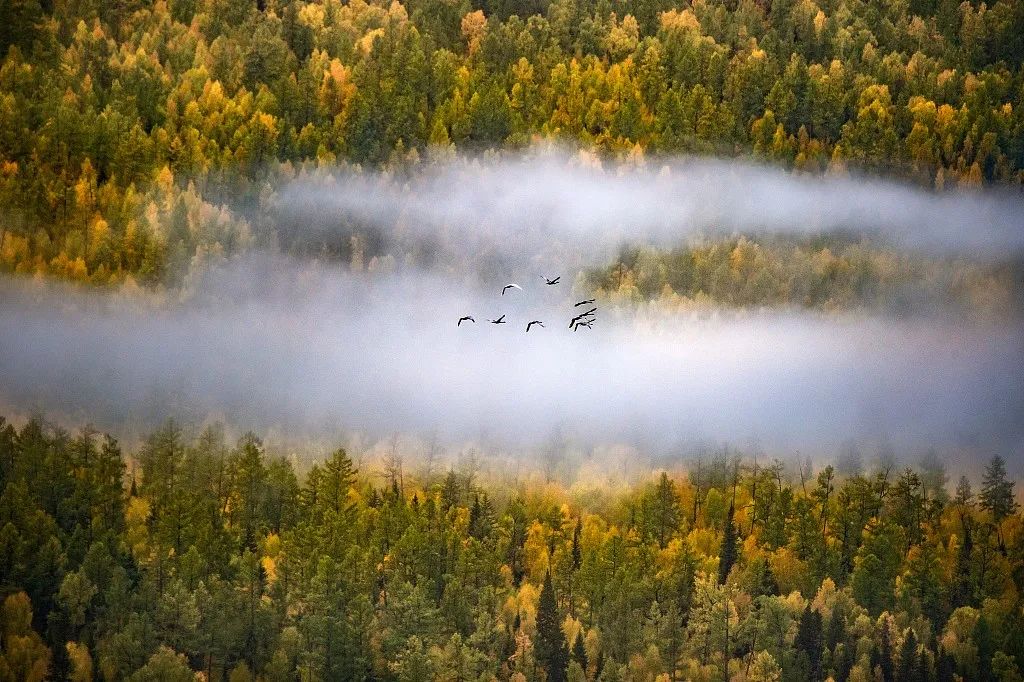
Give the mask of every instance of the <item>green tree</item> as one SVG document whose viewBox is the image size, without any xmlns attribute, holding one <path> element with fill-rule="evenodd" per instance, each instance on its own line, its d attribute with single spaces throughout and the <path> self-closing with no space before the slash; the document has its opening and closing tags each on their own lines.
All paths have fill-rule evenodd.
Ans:
<svg viewBox="0 0 1024 682">
<path fill-rule="evenodd" d="M 724 584 L 737 558 L 737 534 L 734 522 L 734 506 L 730 504 L 723 531 L 723 537 L 719 553 L 719 559 L 718 580 L 719 584 Z"/>
<path fill-rule="evenodd" d="M 562 630 L 553 586 L 551 580 L 550 572 L 547 572 L 541 592 L 537 612 L 537 633 L 535 648 L 537 660 L 546 672 L 548 682 L 566 682 L 569 659 L 569 652 L 565 636 Z"/>
</svg>

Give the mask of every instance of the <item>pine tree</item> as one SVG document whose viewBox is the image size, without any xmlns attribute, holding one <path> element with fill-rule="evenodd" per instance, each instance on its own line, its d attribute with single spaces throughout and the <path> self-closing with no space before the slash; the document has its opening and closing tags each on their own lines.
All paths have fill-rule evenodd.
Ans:
<svg viewBox="0 0 1024 682">
<path fill-rule="evenodd" d="M 577 634 L 572 651 L 572 656 L 580 665 L 583 670 L 586 671 L 588 666 L 588 660 L 584 644 L 582 630 Z"/>
<path fill-rule="evenodd" d="M 719 569 L 718 580 L 719 584 L 724 584 L 737 558 L 737 536 L 734 521 L 734 505 L 730 504 L 725 523 L 723 538 L 719 555 Z"/>
<path fill-rule="evenodd" d="M 537 659 L 546 672 L 548 682 L 566 682 L 569 654 L 566 639 L 561 627 L 554 590 L 549 572 L 547 572 L 539 599 L 536 621 L 537 637 L 535 647 Z"/>
<path fill-rule="evenodd" d="M 991 512 L 997 523 L 1015 512 L 1018 506 L 1015 500 L 1013 491 L 1014 483 L 1006 478 L 1005 462 L 1002 457 L 995 455 L 985 470 L 981 495 L 982 507 Z"/>
<path fill-rule="evenodd" d="M 958 551 L 955 571 L 953 577 L 953 582 L 950 592 L 950 605 L 954 608 L 973 605 L 976 601 L 972 575 L 972 563 L 973 543 L 971 527 L 968 519 L 964 518 L 963 538 Z"/>
<path fill-rule="evenodd" d="M 882 682 L 894 682 L 894 667 L 892 646 L 889 622 L 888 617 L 882 620 L 879 630 L 879 639 L 872 651 L 872 669 L 877 667 L 881 674 L 881 678 Z"/>
<path fill-rule="evenodd" d="M 978 619 L 972 635 L 974 642 L 977 647 L 977 657 L 978 663 L 976 679 L 980 682 L 988 682 L 994 679 L 992 668 L 992 659 L 995 653 L 995 646 L 991 627 L 986 617 L 982 615 Z"/>
<path fill-rule="evenodd" d="M 899 663 L 896 674 L 896 682 L 922 682 L 921 667 L 921 661 L 918 651 L 918 641 L 913 629 L 910 629 L 907 634 L 901 647 Z"/>
<path fill-rule="evenodd" d="M 581 518 L 578 518 L 573 535 L 571 553 L 573 570 L 579 570 L 581 563 L 581 548 L 580 544 L 582 527 L 582 522 Z"/>
<path fill-rule="evenodd" d="M 835 606 L 832 610 L 827 628 L 825 634 L 825 646 L 830 650 L 834 650 L 837 645 L 845 642 L 846 636 L 846 626 L 844 613 L 839 606 Z"/>
<path fill-rule="evenodd" d="M 798 654 L 802 658 L 806 655 L 808 679 L 817 680 L 821 678 L 822 628 L 822 620 L 820 612 L 811 609 L 809 603 L 801 616 L 794 644 Z"/>
<path fill-rule="evenodd" d="M 935 669 L 935 678 L 936 682 L 952 682 L 955 678 L 955 660 L 944 648 L 940 648 L 937 655 Z"/>
</svg>

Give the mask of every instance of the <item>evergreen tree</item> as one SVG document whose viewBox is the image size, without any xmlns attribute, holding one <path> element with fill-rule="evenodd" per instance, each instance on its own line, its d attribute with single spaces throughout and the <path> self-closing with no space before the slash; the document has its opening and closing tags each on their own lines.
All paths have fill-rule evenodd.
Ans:
<svg viewBox="0 0 1024 682">
<path fill-rule="evenodd" d="M 573 534 L 571 552 L 573 570 L 578 570 L 580 567 L 582 559 L 581 541 L 582 523 L 582 519 L 578 517 Z"/>
<path fill-rule="evenodd" d="M 940 647 L 937 654 L 935 669 L 935 678 L 936 682 L 952 682 L 956 679 L 955 672 L 955 660 L 945 649 Z"/>
<path fill-rule="evenodd" d="M 909 629 L 904 639 L 900 652 L 900 657 L 898 667 L 896 673 L 896 682 L 924 682 L 924 678 L 922 668 L 922 662 L 918 650 L 918 641 L 913 629 Z"/>
<path fill-rule="evenodd" d="M 882 682 L 894 682 L 894 677 L 895 673 L 889 619 L 884 617 L 879 628 L 878 640 L 873 648 L 871 664 L 873 669 L 878 668 Z"/>
<path fill-rule="evenodd" d="M 572 651 L 572 657 L 581 667 L 585 671 L 588 669 L 588 659 L 584 644 L 582 629 L 577 634 Z"/>
<path fill-rule="evenodd" d="M 566 682 L 569 654 L 566 639 L 561 627 L 554 590 L 549 572 L 548 571 L 540 594 L 536 620 L 537 631 L 535 649 L 537 659 L 545 671 L 549 682 Z"/>
<path fill-rule="evenodd" d="M 982 507 L 992 514 L 997 523 L 1015 512 L 1018 506 L 1013 495 L 1014 483 L 1006 478 L 1005 462 L 1001 456 L 995 455 L 987 466 L 984 475 L 981 496 Z"/>
<path fill-rule="evenodd" d="M 722 542 L 719 554 L 719 563 L 718 580 L 719 584 L 724 584 L 737 558 L 737 534 L 734 522 L 734 505 L 730 504 L 725 523 Z"/>
<path fill-rule="evenodd" d="M 794 644 L 799 657 L 807 662 L 806 672 L 809 680 L 821 680 L 822 629 L 822 620 L 820 612 L 811 609 L 809 603 L 801 615 Z"/>
</svg>

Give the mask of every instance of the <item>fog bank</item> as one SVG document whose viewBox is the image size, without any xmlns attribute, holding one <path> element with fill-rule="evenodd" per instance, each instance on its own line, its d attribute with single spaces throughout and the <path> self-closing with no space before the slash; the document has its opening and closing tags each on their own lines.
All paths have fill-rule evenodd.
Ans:
<svg viewBox="0 0 1024 682">
<path fill-rule="evenodd" d="M 185 302 L 159 302 L 149 294 L 111 296 L 4 279 L 0 291 L 0 400 L 108 427 L 151 427 L 168 416 L 199 421 L 212 415 L 239 427 L 313 433 L 327 429 L 355 429 L 375 434 L 436 432 L 443 440 L 487 439 L 531 448 L 557 431 L 579 441 L 661 444 L 698 440 L 739 442 L 754 438 L 769 447 L 811 452 L 835 449 L 843 441 L 887 438 L 899 447 L 972 447 L 1020 455 L 1024 441 L 1024 340 L 1019 323 L 991 324 L 781 313 L 663 316 L 610 315 L 600 309 L 594 329 L 571 332 L 566 325 L 574 309 L 566 295 L 535 281 L 503 297 L 495 289 L 455 286 L 443 277 L 419 272 L 376 278 L 271 258 L 233 262 L 200 284 L 197 295 Z M 540 318 L 547 326 L 525 333 L 525 322 Z M 493 326 L 484 320 L 503 314 L 510 324 Z M 455 325 L 465 313 L 475 315 L 477 324 Z"/>
<path fill-rule="evenodd" d="M 544 269 L 557 261 L 574 267 L 604 259 L 624 244 L 678 246 L 687 239 L 739 234 L 808 237 L 841 233 L 927 254 L 1002 259 L 1024 251 L 1024 200 L 1019 193 L 969 190 L 935 193 L 888 181 L 842 176 L 805 176 L 745 163 L 694 159 L 655 161 L 643 166 L 596 167 L 594 161 L 538 149 L 530 155 L 500 161 L 459 159 L 417 170 L 413 176 L 338 171 L 330 175 L 299 179 L 280 188 L 274 200 L 281 221 L 274 227 L 285 240 L 326 234 L 354 225 L 378 231 L 381 240 L 426 242 L 454 263 L 469 254 L 485 254 Z"/>
</svg>

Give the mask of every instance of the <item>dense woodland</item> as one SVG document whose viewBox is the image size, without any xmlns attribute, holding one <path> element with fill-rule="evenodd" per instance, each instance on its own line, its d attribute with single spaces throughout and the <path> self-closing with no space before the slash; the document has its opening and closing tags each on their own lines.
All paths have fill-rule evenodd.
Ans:
<svg viewBox="0 0 1024 682">
<path fill-rule="evenodd" d="M 858 309 L 902 315 L 944 311 L 983 318 L 1019 315 L 1024 301 L 1024 270 L 1019 263 L 981 263 L 963 259 L 934 259 L 872 247 L 866 243 L 830 238 L 801 243 L 786 239 L 757 240 L 741 237 L 670 249 L 634 248 L 624 250 L 611 265 L 586 271 L 581 280 L 582 289 L 593 292 L 605 302 L 624 307 L 651 300 L 666 309 L 781 307 L 791 306 L 832 311 Z"/>
<path fill-rule="evenodd" d="M 114 439 L 87 429 L 74 436 L 38 418 L 18 429 L 0 419 L 0 587 L 3 615 L 0 680 L 193 680 L 406 680 L 794 680 L 870 681 L 1022 680 L 1024 634 L 1020 624 L 1024 586 L 1024 527 L 1003 460 L 993 456 L 977 489 L 963 477 L 952 491 L 942 461 L 933 454 L 902 470 L 887 460 L 865 471 L 852 455 L 824 468 L 744 458 L 726 450 L 629 487 L 602 487 L 599 482 L 488 475 L 473 457 L 452 468 L 403 465 L 401 448 L 361 470 L 339 449 L 300 475 L 287 458 L 272 456 L 252 433 L 229 445 L 220 429 L 209 428 L 193 439 L 169 421 L 129 456 Z"/>
<path fill-rule="evenodd" d="M 1019 186 L 1024 176 L 1024 4 L 1018 1 L 898 0 L 412 0 L 406 3 L 276 0 L 3 0 L 0 45 L 0 269 L 99 283 L 168 283 L 198 263 L 259 245 L 292 246 L 275 240 L 275 189 L 292 179 L 317 177 L 334 169 L 414 168 L 462 153 L 518 150 L 542 140 L 594 151 L 608 158 L 641 162 L 644 156 L 684 153 L 750 157 L 800 172 L 877 172 L 946 192 L 981 185 Z M 335 230 L 317 252 L 349 254 L 359 226 Z"/>
</svg>

